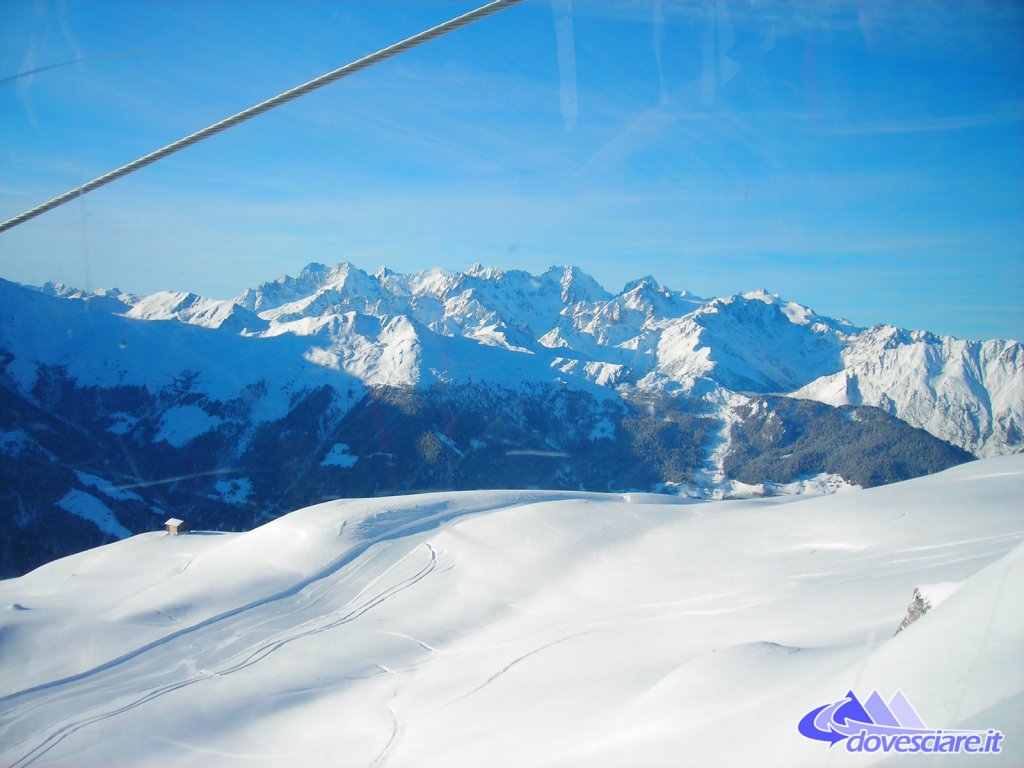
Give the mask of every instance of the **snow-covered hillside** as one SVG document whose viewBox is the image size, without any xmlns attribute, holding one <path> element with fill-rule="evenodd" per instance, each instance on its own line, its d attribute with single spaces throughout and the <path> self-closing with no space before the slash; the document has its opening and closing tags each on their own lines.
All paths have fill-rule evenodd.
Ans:
<svg viewBox="0 0 1024 768">
<path fill-rule="evenodd" d="M 0 749 L 7 765 L 304 765 L 359 766 L 801 766 L 874 764 L 880 755 L 851 754 L 802 736 L 796 728 L 804 715 L 853 691 L 863 700 L 875 689 L 887 699 L 899 688 L 930 728 L 1001 729 L 1004 753 L 986 757 L 984 765 L 1018 765 L 1023 761 L 1024 623 L 1017 599 L 1024 586 L 1024 531 L 1017 504 L 1024 495 L 1024 457 L 1009 456 L 974 462 L 927 478 L 829 497 L 690 503 L 660 496 L 494 491 L 331 502 L 296 512 L 245 534 L 142 535 L 53 562 L 19 579 L 0 582 Z M 916 589 L 944 599 L 897 636 L 893 636 Z M 918 765 L 911 756 L 898 755 L 898 764 Z"/>
<path fill-rule="evenodd" d="M 1024 351 L 1018 341 L 967 341 L 920 332 L 908 332 L 886 325 L 857 333 L 842 351 L 842 369 L 817 379 L 795 391 L 792 395 L 835 405 L 875 405 L 906 421 L 982 457 L 1021 450 L 1024 419 Z"/>
</svg>

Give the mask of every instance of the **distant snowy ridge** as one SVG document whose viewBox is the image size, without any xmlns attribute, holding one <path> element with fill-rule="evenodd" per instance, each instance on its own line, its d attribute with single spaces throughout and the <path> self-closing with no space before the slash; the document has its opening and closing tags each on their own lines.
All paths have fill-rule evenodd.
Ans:
<svg viewBox="0 0 1024 768">
<path fill-rule="evenodd" d="M 164 291 L 149 295 L 135 300 L 126 316 L 137 319 L 150 320 L 175 320 L 211 328 L 227 327 L 234 332 L 266 330 L 267 322 L 235 302 L 220 300 L 205 299 L 193 293 L 170 292 Z"/>
<path fill-rule="evenodd" d="M 821 377 L 797 389 L 792 395 L 835 405 L 875 405 L 908 422 L 982 457 L 1021 450 L 1024 419 L 1024 352 L 1019 341 L 968 341 L 921 332 L 908 332 L 889 326 L 878 326 L 857 334 L 842 351 L 842 370 Z"/>
<path fill-rule="evenodd" d="M 140 298 L 111 291 L 88 295 L 63 286 L 46 286 L 51 295 L 115 302 L 131 318 L 171 320 L 265 338 L 285 334 L 311 338 L 304 356 L 310 363 L 345 372 L 367 384 L 426 385 L 436 381 L 501 380 L 512 385 L 522 375 L 533 381 L 564 379 L 625 393 L 664 392 L 724 402 L 726 393 L 791 395 L 834 405 L 872 405 L 981 457 L 1024 449 L 1024 353 L 1018 340 L 967 341 L 884 325 L 860 328 L 762 290 L 712 300 L 667 288 L 650 276 L 633 281 L 613 296 L 577 267 L 554 267 L 540 275 L 475 266 L 464 273 L 433 269 L 411 274 L 399 274 L 383 267 L 371 275 L 346 262 L 333 267 L 312 263 L 297 275 L 263 283 L 229 302 L 204 299 L 193 294 L 160 293 Z M 506 356 L 480 355 L 467 346 L 440 339 L 460 339 L 506 352 Z"/>
</svg>

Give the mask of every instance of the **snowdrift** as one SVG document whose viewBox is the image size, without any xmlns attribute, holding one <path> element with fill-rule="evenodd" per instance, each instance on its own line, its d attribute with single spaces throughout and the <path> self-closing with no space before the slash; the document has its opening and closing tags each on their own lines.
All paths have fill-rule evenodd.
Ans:
<svg viewBox="0 0 1024 768">
<path fill-rule="evenodd" d="M 975 462 L 927 478 L 833 496 L 701 503 L 655 496 L 541 492 L 473 492 L 334 502 L 303 509 L 245 534 L 141 535 L 51 563 L 18 579 L 0 582 L 0 753 L 7 765 L 170 765 L 491 766 L 866 765 L 886 760 L 880 754 L 853 754 L 801 736 L 796 725 L 808 711 L 855 691 L 903 692 L 930 728 L 998 728 L 1006 735 L 1002 754 L 985 757 L 986 766 L 1024 762 L 1024 614 L 1018 609 L 1024 582 L 1024 456 L 1009 456 Z M 947 597 L 894 638 L 916 586 L 942 583 Z M 914 756 L 896 755 L 887 764 L 915 765 Z M 950 764 L 971 764 L 968 758 L 942 756 Z"/>
</svg>

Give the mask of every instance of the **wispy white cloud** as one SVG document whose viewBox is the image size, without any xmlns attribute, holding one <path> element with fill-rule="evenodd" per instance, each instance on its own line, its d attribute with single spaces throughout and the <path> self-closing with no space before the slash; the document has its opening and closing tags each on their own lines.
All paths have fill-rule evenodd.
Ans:
<svg viewBox="0 0 1024 768">
<path fill-rule="evenodd" d="M 572 0 L 552 0 L 557 48 L 557 54 L 560 85 L 560 101 L 564 127 L 566 131 L 571 131 L 575 125 L 578 113 L 578 100 L 576 70 L 576 60 L 572 12 Z"/>
<path fill-rule="evenodd" d="M 1018 110 L 965 115 L 933 116 L 887 121 L 840 125 L 823 126 L 818 131 L 823 134 L 839 136 L 860 136 L 941 132 L 967 130 L 1020 122 L 1024 121 L 1024 111 Z"/>
<path fill-rule="evenodd" d="M 867 3 L 862 0 L 733 0 L 726 2 L 711 0 L 593 0 L 576 6 L 575 14 L 582 17 L 647 22 L 659 17 L 669 24 L 690 24 L 708 21 L 726 13 L 733 23 L 756 23 L 785 30 L 823 28 L 836 29 L 843 26 L 861 27 L 867 15 L 873 24 L 894 28 L 904 24 L 905 32 L 932 32 L 947 27 L 949 19 L 969 17 L 980 24 L 1007 24 L 1021 21 L 1022 13 L 1019 4 L 1010 0 L 945 0 L 941 3 L 930 0 L 905 0 Z"/>
</svg>

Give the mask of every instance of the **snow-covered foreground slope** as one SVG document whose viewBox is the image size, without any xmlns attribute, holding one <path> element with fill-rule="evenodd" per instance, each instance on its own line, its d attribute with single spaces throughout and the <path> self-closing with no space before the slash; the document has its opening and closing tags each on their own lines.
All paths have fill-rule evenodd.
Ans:
<svg viewBox="0 0 1024 768">
<path fill-rule="evenodd" d="M 931 477 L 832 497 L 698 503 L 656 497 L 536 492 L 475 492 L 333 502 L 301 510 L 247 533 L 174 537 L 149 533 L 51 563 L 25 576 L 0 583 L 0 750 L 7 765 L 537 766 L 861 765 L 878 760 L 804 738 L 796 730 L 801 716 L 854 690 L 864 699 L 876 687 L 886 699 L 899 687 L 931 728 L 999 728 L 1005 733 L 1004 753 L 984 763 L 1012 765 L 1024 761 L 1024 616 L 1018 606 L 1024 583 L 1024 525 L 1018 505 L 1024 494 L 1024 456 L 978 461 Z M 951 595 L 897 637 L 892 637 L 916 586 L 959 584 Z M 916 764 L 905 754 L 891 764 Z"/>
</svg>

